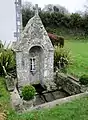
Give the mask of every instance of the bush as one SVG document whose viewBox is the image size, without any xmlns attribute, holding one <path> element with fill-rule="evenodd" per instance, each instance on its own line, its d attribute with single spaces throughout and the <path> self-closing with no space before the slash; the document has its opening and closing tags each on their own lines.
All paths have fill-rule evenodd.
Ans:
<svg viewBox="0 0 88 120">
<path fill-rule="evenodd" d="M 5 72 L 6 70 L 7 74 L 12 74 L 10 75 L 15 74 L 16 74 L 16 66 L 15 55 L 14 50 L 13 52 L 11 48 L 9 48 L 9 44 L 6 48 L 5 45 L 3 45 L 0 41 L 0 75 L 6 75 L 6 73 Z M 4 68 L 4 69 L 3 70 L 3 68 Z M 5 71 L 4 70 L 5 68 Z"/>
<path fill-rule="evenodd" d="M 82 75 L 79 80 L 80 84 L 85 85 L 87 85 L 88 83 L 88 75 Z"/>
<path fill-rule="evenodd" d="M 59 48 L 57 45 L 54 50 L 54 67 L 55 71 L 57 68 L 61 70 L 63 69 L 64 71 L 72 62 L 70 51 L 64 48 Z"/>
<path fill-rule="evenodd" d="M 27 85 L 23 87 L 22 90 L 22 96 L 24 100 L 29 100 L 33 99 L 34 96 L 36 91 L 34 87 L 31 85 Z"/>
</svg>

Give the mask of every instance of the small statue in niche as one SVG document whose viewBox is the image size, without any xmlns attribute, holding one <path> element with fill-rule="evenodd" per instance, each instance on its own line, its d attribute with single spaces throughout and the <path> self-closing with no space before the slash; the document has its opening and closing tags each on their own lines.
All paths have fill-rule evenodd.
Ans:
<svg viewBox="0 0 88 120">
<path fill-rule="evenodd" d="M 35 58 L 33 57 L 34 58 L 30 58 L 30 70 L 32 74 L 34 74 L 36 70 L 35 67 Z"/>
</svg>

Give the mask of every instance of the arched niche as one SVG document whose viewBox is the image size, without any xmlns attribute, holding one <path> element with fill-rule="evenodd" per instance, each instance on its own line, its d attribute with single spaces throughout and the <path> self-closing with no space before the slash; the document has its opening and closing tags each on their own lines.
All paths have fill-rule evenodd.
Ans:
<svg viewBox="0 0 88 120">
<path fill-rule="evenodd" d="M 38 83 L 36 84 L 42 83 L 43 77 L 43 75 L 44 71 L 43 73 L 44 63 L 44 53 L 42 47 L 38 46 L 34 46 L 30 48 L 29 53 L 29 64 L 30 68 L 29 66 L 30 70 L 30 81 L 34 84 L 35 84 Z"/>
</svg>

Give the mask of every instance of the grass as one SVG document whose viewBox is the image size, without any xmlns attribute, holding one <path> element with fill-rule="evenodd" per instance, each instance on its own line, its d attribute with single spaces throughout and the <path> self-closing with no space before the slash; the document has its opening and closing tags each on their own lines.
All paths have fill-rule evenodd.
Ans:
<svg viewBox="0 0 88 120">
<path fill-rule="evenodd" d="M 6 91 L 5 80 L 4 78 L 0 78 L 0 112 L 4 111 L 2 112 L 4 112 L 8 111 L 8 107 L 11 105 L 9 104 L 10 98 L 9 93 Z"/>
<path fill-rule="evenodd" d="M 45 109 L 37 111 L 22 113 L 24 114 L 18 114 L 13 110 L 12 109 L 10 103 L 10 96 L 6 89 L 4 81 L 4 78 L 0 78 L 0 112 L 5 112 L 7 115 L 7 120 L 88 120 L 88 98 L 86 97 L 79 99 L 76 100 L 69 103 L 66 103 L 62 105 L 54 107 L 55 108 L 49 109 Z"/>
<path fill-rule="evenodd" d="M 84 120 L 88 120 L 88 98 L 81 98 L 83 99 L 73 101 L 73 102 L 66 104 L 62 104 L 64 105 L 57 106 L 51 109 L 48 109 L 39 111 L 35 111 L 30 113 L 28 112 L 24 114 L 18 115 L 16 113 L 14 117 L 12 116 L 9 117 L 9 120 Z M 15 119 L 14 118 L 15 116 Z"/>
<path fill-rule="evenodd" d="M 65 47 L 69 49 L 70 49 L 73 60 L 73 64 L 68 68 L 68 73 L 73 74 L 75 76 L 79 77 L 84 74 L 88 74 L 88 42 L 75 40 L 73 41 L 74 40 L 70 40 L 65 42 Z"/>
<path fill-rule="evenodd" d="M 83 33 L 83 31 L 82 30 L 78 30 L 77 32 L 73 29 L 69 30 L 71 29 L 63 28 L 64 27 L 60 28 L 55 28 L 51 29 L 54 31 L 52 32 L 58 35 L 63 36 L 64 36 L 65 40 L 65 47 L 69 49 L 70 49 L 72 56 L 73 60 L 73 64 L 68 68 L 68 73 L 69 73 L 77 77 L 79 77 L 84 74 L 88 74 L 88 35 L 86 36 L 82 35 Z"/>
</svg>

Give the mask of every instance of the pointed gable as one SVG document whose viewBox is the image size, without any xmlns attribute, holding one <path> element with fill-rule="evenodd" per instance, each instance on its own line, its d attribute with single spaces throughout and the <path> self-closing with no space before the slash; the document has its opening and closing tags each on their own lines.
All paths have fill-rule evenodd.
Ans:
<svg viewBox="0 0 88 120">
<path fill-rule="evenodd" d="M 15 49 L 20 50 L 24 48 L 25 46 L 25 44 L 27 48 L 27 45 L 26 44 L 29 44 L 27 43 L 32 44 L 34 43 L 32 42 L 37 43 L 38 43 L 44 46 L 46 46 L 47 49 L 52 50 L 53 50 L 53 47 L 51 42 L 46 31 L 40 18 L 38 14 L 38 10 L 36 10 L 35 15 L 35 16 L 30 19 L 27 24 L 22 33 L 20 37 L 20 38 L 19 42 L 18 40 L 15 46 Z"/>
</svg>

